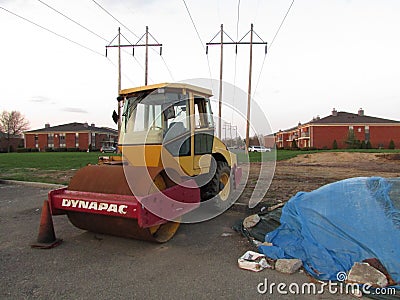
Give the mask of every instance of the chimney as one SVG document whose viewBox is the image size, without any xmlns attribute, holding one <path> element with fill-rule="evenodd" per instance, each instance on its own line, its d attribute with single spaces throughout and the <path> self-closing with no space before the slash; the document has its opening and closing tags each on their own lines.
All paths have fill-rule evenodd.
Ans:
<svg viewBox="0 0 400 300">
<path fill-rule="evenodd" d="M 95 127 L 95 123 L 93 123 L 92 122 L 91 127 Z"/>
<path fill-rule="evenodd" d="M 48 123 L 46 123 L 45 126 L 45 128 L 50 128 L 50 124 Z"/>
<path fill-rule="evenodd" d="M 338 112 L 337 111 L 334 107 L 332 111 L 332 116 L 337 116 L 338 114 Z"/>
<path fill-rule="evenodd" d="M 88 123 L 86 122 L 82 125 L 86 128 L 88 128 Z"/>
<path fill-rule="evenodd" d="M 361 107 L 358 111 L 358 116 L 364 116 L 364 111 Z"/>
</svg>

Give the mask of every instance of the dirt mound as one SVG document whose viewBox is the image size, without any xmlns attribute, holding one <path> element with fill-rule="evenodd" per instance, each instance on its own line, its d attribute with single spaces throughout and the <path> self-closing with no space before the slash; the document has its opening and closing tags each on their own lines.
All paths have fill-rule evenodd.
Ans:
<svg viewBox="0 0 400 300">
<path fill-rule="evenodd" d="M 400 172 L 399 153 L 370 153 L 348 152 L 320 152 L 318 153 L 305 153 L 289 160 L 278 161 L 276 164 L 275 174 L 267 192 L 259 206 L 270 206 L 278 203 L 285 202 L 300 191 L 309 192 L 327 184 L 348 178 L 357 177 L 364 177 L 379 176 L 389 178 L 396 177 L 400 177 Z M 252 162 L 249 177 L 245 190 L 239 200 L 242 203 L 247 203 L 253 193 L 257 182 L 261 164 Z"/>
<path fill-rule="evenodd" d="M 380 160 L 376 153 L 369 153 L 347 152 L 325 152 L 323 153 L 303 154 L 286 161 L 289 163 L 296 164 L 321 165 L 321 164 L 325 165 L 336 164 L 340 163 L 341 164 L 345 163 L 370 162 Z"/>
</svg>

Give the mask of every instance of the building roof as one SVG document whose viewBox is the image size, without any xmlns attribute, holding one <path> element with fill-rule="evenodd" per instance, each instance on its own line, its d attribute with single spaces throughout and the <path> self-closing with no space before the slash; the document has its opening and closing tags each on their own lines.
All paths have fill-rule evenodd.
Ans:
<svg viewBox="0 0 400 300">
<path fill-rule="evenodd" d="M 318 119 L 314 119 L 307 123 L 316 124 L 363 124 L 384 123 L 395 123 L 400 124 L 400 121 L 396 121 L 382 118 L 368 116 L 345 112 L 337 112 L 337 115 L 330 115 L 326 117 Z"/>
<path fill-rule="evenodd" d="M 75 123 L 71 123 L 54 126 L 51 126 L 35 130 L 27 131 L 24 133 L 42 133 L 63 132 L 85 132 L 89 131 L 93 132 L 97 132 L 113 134 L 117 135 L 118 131 L 114 129 L 105 127 L 98 127 L 90 125 L 87 123 L 81 123 L 73 122 Z"/>
<path fill-rule="evenodd" d="M 358 114 L 353 113 L 343 112 L 342 111 L 338 112 L 334 110 L 331 115 L 327 116 L 323 118 L 315 118 L 307 123 L 301 124 L 299 122 L 299 125 L 285 130 L 278 131 L 276 134 L 281 133 L 285 133 L 290 132 L 299 128 L 299 126 L 309 125 L 340 124 L 349 124 L 347 125 L 356 124 L 387 124 L 400 125 L 400 121 L 393 120 L 375 117 L 369 116 L 364 115 L 362 110 Z"/>
</svg>

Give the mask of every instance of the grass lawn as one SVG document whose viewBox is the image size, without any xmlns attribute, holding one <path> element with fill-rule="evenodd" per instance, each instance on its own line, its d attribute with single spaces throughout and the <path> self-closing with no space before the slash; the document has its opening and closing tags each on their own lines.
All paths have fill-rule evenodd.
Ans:
<svg viewBox="0 0 400 300">
<path fill-rule="evenodd" d="M 4 153 L 0 154 L 0 170 L 3 168 L 11 168 L 15 167 L 34 168 L 46 169 L 67 170 L 80 168 L 88 163 L 97 163 L 97 159 L 100 154 L 99 152 L 35 152 L 31 153 Z"/>
<path fill-rule="evenodd" d="M 0 179 L 7 179 L 28 181 L 32 181 L 67 184 L 69 180 L 69 176 L 74 173 L 77 169 L 81 168 L 88 164 L 97 164 L 98 156 L 103 155 L 98 152 L 36 152 L 34 153 L 0 153 Z"/>
<path fill-rule="evenodd" d="M 97 164 L 98 156 L 103 155 L 98 152 L 38 152 L 36 153 L 0 153 L 0 179 L 6 179 L 26 181 L 31 181 L 64 184 L 68 184 L 70 178 L 77 170 L 89 164 Z M 319 152 L 331 152 L 336 151 L 380 153 L 400 153 L 400 149 L 393 150 L 361 149 L 359 150 L 322 150 L 303 151 L 281 150 L 263 153 L 249 153 L 249 158 L 250 162 L 260 162 L 263 155 L 263 161 L 270 161 L 276 159 L 277 161 L 282 160 L 289 159 L 301 154 L 307 154 Z M 248 161 L 244 152 L 237 153 L 239 161 Z"/>
</svg>

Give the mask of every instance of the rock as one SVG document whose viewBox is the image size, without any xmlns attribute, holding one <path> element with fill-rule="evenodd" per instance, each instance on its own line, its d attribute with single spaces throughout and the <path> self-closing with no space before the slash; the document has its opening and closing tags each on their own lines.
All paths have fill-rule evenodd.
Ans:
<svg viewBox="0 0 400 300">
<path fill-rule="evenodd" d="M 292 274 L 296 272 L 302 265 L 302 261 L 299 259 L 278 259 L 275 264 L 275 269 L 280 272 L 288 274 Z"/>
<path fill-rule="evenodd" d="M 260 219 L 259 215 L 255 214 L 247 217 L 243 220 L 243 226 L 246 228 L 250 228 L 255 226 L 260 220 Z"/>
<path fill-rule="evenodd" d="M 356 262 L 351 269 L 347 277 L 347 282 L 352 283 L 369 284 L 374 287 L 384 287 L 388 285 L 388 281 L 386 277 L 383 273 L 371 266 L 367 263 L 360 263 Z"/>
<path fill-rule="evenodd" d="M 392 285 L 396 285 L 396 282 L 391 276 L 386 269 L 382 264 L 377 258 L 370 258 L 362 261 L 363 263 L 367 263 L 372 267 L 373 267 L 378 270 L 385 275 L 388 281 L 388 286 Z"/>
</svg>

